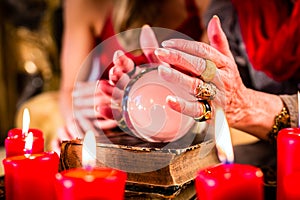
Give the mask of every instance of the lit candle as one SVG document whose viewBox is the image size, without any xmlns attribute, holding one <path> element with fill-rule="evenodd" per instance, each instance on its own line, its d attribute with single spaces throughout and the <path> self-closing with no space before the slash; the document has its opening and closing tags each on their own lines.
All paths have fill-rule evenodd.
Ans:
<svg viewBox="0 0 300 200">
<path fill-rule="evenodd" d="M 33 141 L 33 134 L 29 133 L 26 139 L 25 145 L 26 146 L 22 148 L 25 149 L 25 154 L 6 158 L 3 161 L 5 176 L 5 195 L 7 200 L 34 199 L 55 200 L 55 189 L 54 187 L 55 175 L 58 171 L 59 159 L 58 155 L 54 152 L 44 152 L 36 154 L 31 154 L 32 147 Z"/>
<path fill-rule="evenodd" d="M 216 144 L 218 151 L 218 155 L 222 164 L 221 164 L 207 168 L 198 172 L 195 184 L 197 193 L 197 197 L 202 200 L 221 200 L 225 199 L 238 200 L 242 199 L 245 200 L 249 199 L 250 200 L 261 200 L 264 198 L 263 185 L 263 174 L 260 169 L 250 165 L 238 164 L 233 164 L 234 158 L 232 145 L 230 135 L 230 131 L 226 120 L 225 115 L 221 109 L 217 109 L 216 114 L 216 119 L 215 121 L 216 125 L 215 129 L 216 135 Z"/>
<path fill-rule="evenodd" d="M 11 129 L 8 133 L 8 137 L 5 139 L 5 143 L 6 157 L 9 157 L 17 155 L 23 155 L 24 151 L 25 139 L 30 131 L 33 135 L 33 142 L 32 153 L 40 153 L 44 151 L 44 140 L 42 131 L 41 131 L 37 129 L 29 128 L 30 121 L 30 117 L 28 109 L 26 108 L 23 113 L 23 125 L 22 129 L 18 128 Z"/>
<path fill-rule="evenodd" d="M 288 188 L 283 185 L 288 185 L 293 188 L 295 187 L 288 184 L 293 182 L 291 179 L 298 177 L 293 175 L 300 172 L 300 163 L 298 157 L 300 154 L 300 115 L 299 120 L 298 128 L 286 128 L 279 131 L 277 139 L 277 200 L 283 200 L 290 199 L 290 189 L 286 189 Z M 298 102 L 299 116 L 300 114 L 300 95 L 298 91 Z M 297 197 L 300 198 L 300 195 Z"/>
<path fill-rule="evenodd" d="M 77 168 L 64 171 L 56 175 L 56 190 L 57 200 L 61 200 L 70 199 L 74 200 L 93 199 L 118 200 L 124 199 L 125 188 L 125 184 L 127 176 L 125 172 L 114 169 L 108 168 L 99 168 L 95 167 L 96 163 L 96 143 L 94 135 L 92 131 L 87 132 L 83 142 L 82 153 L 82 168 Z"/>
</svg>

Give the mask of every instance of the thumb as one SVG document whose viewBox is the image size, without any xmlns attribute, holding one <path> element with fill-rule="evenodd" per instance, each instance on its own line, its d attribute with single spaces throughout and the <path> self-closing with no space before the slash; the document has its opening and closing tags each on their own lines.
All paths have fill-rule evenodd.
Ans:
<svg viewBox="0 0 300 200">
<path fill-rule="evenodd" d="M 149 62 L 158 62 L 158 58 L 155 56 L 154 51 L 157 48 L 159 48 L 159 43 L 158 45 L 157 39 L 153 31 L 149 25 L 144 25 L 141 30 L 140 39 L 140 45 L 143 52 L 147 58 Z"/>
<path fill-rule="evenodd" d="M 232 53 L 231 53 L 227 38 L 221 27 L 221 25 L 219 17 L 216 15 L 215 14 L 209 22 L 207 30 L 208 38 L 211 46 L 227 56 L 231 57 L 233 59 Z"/>
</svg>

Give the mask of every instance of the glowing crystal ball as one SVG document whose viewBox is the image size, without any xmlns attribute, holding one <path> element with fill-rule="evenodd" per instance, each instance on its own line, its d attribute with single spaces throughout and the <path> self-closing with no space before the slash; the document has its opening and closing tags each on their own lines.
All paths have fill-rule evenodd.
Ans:
<svg viewBox="0 0 300 200">
<path fill-rule="evenodd" d="M 124 97 L 123 98 L 123 117 L 126 124 L 132 134 L 147 141 L 154 142 L 170 142 L 178 139 L 185 135 L 191 128 L 195 122 L 193 118 L 182 114 L 172 109 L 167 105 L 166 98 L 169 95 L 184 97 L 186 97 L 190 95 L 178 85 L 168 82 L 161 78 L 158 74 L 157 68 L 149 69 L 140 74 L 134 79 L 130 81 L 126 88 Z"/>
</svg>

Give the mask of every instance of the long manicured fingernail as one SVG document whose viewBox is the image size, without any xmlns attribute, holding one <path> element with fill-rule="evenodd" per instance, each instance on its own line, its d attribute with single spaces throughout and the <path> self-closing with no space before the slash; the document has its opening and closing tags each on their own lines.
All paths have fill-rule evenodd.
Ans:
<svg viewBox="0 0 300 200">
<path fill-rule="evenodd" d="M 166 103 L 173 109 L 177 110 L 178 108 L 179 106 L 180 108 L 178 100 L 175 96 L 170 96 L 169 94 L 166 98 Z"/>
<path fill-rule="evenodd" d="M 172 72 L 172 70 L 170 69 L 171 68 L 163 65 L 159 65 L 158 69 L 162 71 L 163 72 L 168 73 L 166 74 L 171 74 Z"/>
<path fill-rule="evenodd" d="M 100 106 L 96 105 L 98 106 L 95 106 L 95 110 L 96 112 L 100 112 Z"/>
<path fill-rule="evenodd" d="M 220 27 L 221 24 L 220 20 L 218 16 L 218 15 L 214 15 L 213 18 L 217 19 L 217 22 Z"/>
<path fill-rule="evenodd" d="M 173 103 L 177 103 L 177 98 L 173 96 L 168 95 L 166 98 L 167 102 Z"/>
<path fill-rule="evenodd" d="M 172 70 L 168 67 L 163 65 L 159 65 L 161 66 L 158 66 L 158 71 L 161 76 L 168 80 L 169 76 L 170 78 L 172 74 Z"/>
<path fill-rule="evenodd" d="M 165 40 L 167 41 L 163 41 L 161 45 L 164 47 L 173 46 L 174 45 L 174 41 L 170 40 Z"/>
<path fill-rule="evenodd" d="M 166 56 L 170 55 L 170 51 L 166 49 L 160 48 L 159 48 L 154 51 L 155 55 L 160 56 Z"/>
<path fill-rule="evenodd" d="M 118 61 L 120 57 L 124 55 L 124 52 L 120 50 L 116 50 L 113 56 L 113 62 L 116 64 Z"/>
</svg>

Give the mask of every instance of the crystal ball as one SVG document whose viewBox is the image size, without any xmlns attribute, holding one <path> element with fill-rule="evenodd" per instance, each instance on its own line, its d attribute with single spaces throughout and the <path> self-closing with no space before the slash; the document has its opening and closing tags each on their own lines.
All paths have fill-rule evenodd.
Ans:
<svg viewBox="0 0 300 200">
<path fill-rule="evenodd" d="M 157 68 L 150 68 L 143 71 L 130 81 L 126 87 L 122 103 L 123 115 L 123 119 L 126 125 L 132 134 L 144 140 L 151 142 L 172 142 L 184 136 L 191 128 L 195 122 L 193 118 L 182 114 L 170 108 L 167 104 L 166 99 L 168 95 L 184 97 L 191 95 L 177 84 L 170 83 L 159 76 Z"/>
</svg>

